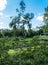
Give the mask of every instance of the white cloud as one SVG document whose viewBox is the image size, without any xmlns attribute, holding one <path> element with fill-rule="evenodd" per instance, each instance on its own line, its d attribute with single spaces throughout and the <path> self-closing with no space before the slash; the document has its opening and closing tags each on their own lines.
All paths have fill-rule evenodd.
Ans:
<svg viewBox="0 0 48 65">
<path fill-rule="evenodd" d="M 4 15 L 2 14 L 4 13 L 0 12 L 0 17 Z"/>
<path fill-rule="evenodd" d="M 5 9 L 7 4 L 7 0 L 0 0 L 0 11 L 4 10 Z"/>
<path fill-rule="evenodd" d="M 1 25 L 0 28 L 1 29 L 8 29 L 6 27 Z"/>
<path fill-rule="evenodd" d="M 0 29 L 4 28 L 4 23 L 2 22 L 0 22 Z"/>
<path fill-rule="evenodd" d="M 43 15 L 40 15 L 36 17 L 36 20 L 41 21 L 43 21 Z"/>
<path fill-rule="evenodd" d="M 0 12 L 0 18 L 10 18 L 11 15 L 4 14 L 3 12 Z"/>
<path fill-rule="evenodd" d="M 10 29 L 10 28 L 4 25 L 4 22 L 0 22 L 0 29 Z"/>
<path fill-rule="evenodd" d="M 31 28 L 35 31 L 39 30 L 39 28 Z"/>
</svg>

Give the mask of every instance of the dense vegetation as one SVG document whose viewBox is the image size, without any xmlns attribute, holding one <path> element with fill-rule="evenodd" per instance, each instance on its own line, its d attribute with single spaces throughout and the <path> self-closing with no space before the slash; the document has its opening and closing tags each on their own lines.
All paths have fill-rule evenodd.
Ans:
<svg viewBox="0 0 48 65">
<path fill-rule="evenodd" d="M 10 30 L 6 29 L 4 30 L 0 30 L 0 65 L 48 65 L 48 7 L 46 8 L 45 9 L 44 19 L 45 25 L 41 27 L 39 27 L 39 30 L 35 31 L 31 29 L 31 25 L 30 21 L 34 18 L 34 14 L 32 13 L 24 13 L 25 11 L 26 6 L 25 5 L 24 1 L 22 0 L 20 3 L 20 9 L 17 8 L 16 11 L 18 14 L 18 16 L 12 17 L 13 16 L 10 17 L 12 20 L 10 24 L 8 25 L 13 28 Z M 25 25 L 28 26 L 28 30 L 25 29 Z M 22 16 L 23 20 L 21 18 Z"/>
<path fill-rule="evenodd" d="M 13 39 L 9 38 L 11 39 L 7 38 L 3 39 L 5 38 L 0 38 L 0 49 L 1 47 L 0 52 L 1 52 L 0 55 L 1 55 L 0 59 L 1 65 L 47 65 L 48 63 L 48 41 L 47 43 L 44 39 L 45 36 L 42 37 L 43 36 L 36 36 L 32 38 L 25 38 L 27 39 L 16 41 L 18 40 L 14 41 L 16 40 L 12 38 Z M 41 37 L 43 40 L 41 42 Z M 48 39 L 48 38 L 47 37 L 47 39 Z"/>
</svg>

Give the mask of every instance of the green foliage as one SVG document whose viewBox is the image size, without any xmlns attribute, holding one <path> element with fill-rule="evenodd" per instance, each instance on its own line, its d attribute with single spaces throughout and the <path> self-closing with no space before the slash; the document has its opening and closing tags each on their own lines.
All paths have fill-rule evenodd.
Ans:
<svg viewBox="0 0 48 65">
<path fill-rule="evenodd" d="M 45 25 L 43 30 L 45 32 L 43 33 L 48 33 L 48 5 L 45 9 L 44 17 L 44 21 Z"/>
<path fill-rule="evenodd" d="M 12 50 L 7 51 L 7 53 L 3 53 L 5 54 L 1 56 L 1 65 L 5 65 L 3 64 L 7 65 L 6 64 L 10 65 L 14 64 L 12 65 L 37 65 L 35 64 L 40 65 L 47 65 L 48 63 L 48 48 L 46 44 L 46 46 L 44 45 L 40 46 L 34 46 L 34 50 L 33 47 L 25 48 L 27 49 L 23 48 L 25 49 Z M 10 53 L 10 51 L 11 51 L 11 52 Z"/>
<path fill-rule="evenodd" d="M 31 45 L 35 45 L 35 46 L 39 44 L 40 44 L 39 37 L 40 36 L 34 36 L 31 42 L 34 43 Z"/>
<path fill-rule="evenodd" d="M 0 37 L 3 37 L 1 38 L 0 39 L 0 65 L 48 65 L 48 36 L 42 36 L 39 34 L 43 33 L 42 29 L 38 30 L 40 31 L 35 31 L 31 30 L 31 26 L 30 22 L 32 18 L 33 20 L 34 14 L 32 13 L 28 13 L 24 14 L 25 8 L 25 4 L 23 0 L 20 2 L 20 9 L 16 9 L 16 12 L 18 12 L 18 16 L 14 17 L 13 18 L 11 23 L 10 24 L 11 27 L 13 27 L 13 30 L 2 30 L 0 33 Z M 25 24 L 29 25 L 28 26 L 28 30 L 29 31 L 25 30 Z M 24 19 L 24 20 L 21 21 L 21 17 L 25 18 Z M 48 7 L 46 10 L 47 13 L 48 9 Z M 20 26 L 20 22 L 22 25 L 23 26 Z M 46 18 L 46 13 L 45 16 Z M 45 27 L 48 29 L 46 26 Z M 37 35 L 39 36 L 34 36 Z M 47 30 L 46 32 L 48 32 Z"/>
<path fill-rule="evenodd" d="M 1 31 L 0 33 L 0 38 L 3 37 Z"/>
<path fill-rule="evenodd" d="M 2 33 L 2 37 L 7 37 L 5 36 L 12 37 L 13 35 L 13 30 L 5 29 L 6 30 L 2 30 L 1 35 Z"/>
<path fill-rule="evenodd" d="M 41 39 L 42 39 L 46 36 L 34 36 L 33 38 L 29 38 L 17 40 L 15 38 L 11 37 L 12 38 L 7 37 L 6 36 L 4 40 L 4 38 L 0 38 L 0 55 L 1 55 L 0 59 L 1 65 L 47 65 L 48 63 L 48 43 L 47 42 L 43 43 L 40 43 Z M 21 37 L 20 36 L 20 38 L 21 38 Z"/>
<path fill-rule="evenodd" d="M 45 25 L 43 29 L 43 32 L 46 34 L 44 35 L 48 35 L 48 25 Z"/>
</svg>

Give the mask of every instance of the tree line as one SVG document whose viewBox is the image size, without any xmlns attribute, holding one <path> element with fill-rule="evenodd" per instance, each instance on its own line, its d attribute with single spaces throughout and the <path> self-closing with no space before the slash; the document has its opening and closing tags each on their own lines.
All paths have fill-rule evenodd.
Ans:
<svg viewBox="0 0 48 65">
<path fill-rule="evenodd" d="M 12 16 L 10 17 L 11 21 L 9 25 L 12 29 L 13 30 L 8 30 L 8 29 L 0 31 L 0 37 L 5 36 L 21 36 L 28 37 L 36 35 L 39 35 L 45 33 L 48 35 L 48 5 L 45 9 L 45 12 L 43 17 L 44 21 L 42 21 L 46 24 L 45 25 L 41 27 L 37 27 L 40 29 L 36 31 L 34 31 L 30 28 L 32 28 L 32 26 L 31 22 L 34 17 L 34 13 L 30 12 L 32 13 L 25 13 L 26 7 L 26 5 L 23 0 L 21 0 L 20 5 L 19 3 L 20 6 L 21 7 L 16 9 L 16 13 L 19 15 L 15 16 Z M 27 29 L 26 31 L 26 27 L 27 25 Z"/>
</svg>

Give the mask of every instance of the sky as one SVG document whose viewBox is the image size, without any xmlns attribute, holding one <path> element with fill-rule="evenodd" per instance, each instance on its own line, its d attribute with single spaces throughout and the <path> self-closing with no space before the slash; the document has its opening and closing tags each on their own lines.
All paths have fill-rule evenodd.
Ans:
<svg viewBox="0 0 48 65">
<path fill-rule="evenodd" d="M 43 16 L 45 11 L 44 8 L 48 6 L 48 0 L 24 0 L 24 1 L 26 5 L 26 11 L 25 12 L 29 13 L 27 12 L 32 13 L 34 13 L 34 17 L 31 21 L 32 25 L 32 28 L 36 28 L 38 26 L 42 26 L 44 24 L 43 21 Z M 2 29 L 7 28 L 5 29 L 10 28 L 9 25 L 9 24 L 11 21 L 10 16 L 16 16 L 17 15 L 16 12 L 16 8 L 19 8 L 19 4 L 21 0 L 0 0 L 0 29 Z"/>
</svg>

